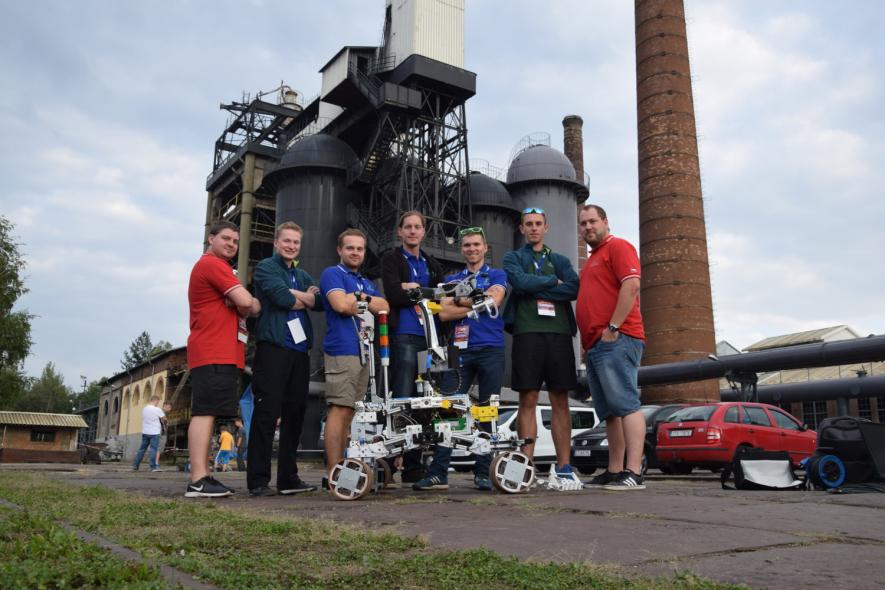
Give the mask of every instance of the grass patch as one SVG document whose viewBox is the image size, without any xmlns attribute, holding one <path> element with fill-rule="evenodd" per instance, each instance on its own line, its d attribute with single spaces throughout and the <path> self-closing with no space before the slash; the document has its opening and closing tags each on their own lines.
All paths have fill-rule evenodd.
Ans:
<svg viewBox="0 0 885 590">
<path fill-rule="evenodd" d="M 20 472 L 0 472 L 0 497 L 27 508 L 28 517 L 46 527 L 59 520 L 100 535 L 135 550 L 151 562 L 163 563 L 187 572 L 204 581 L 226 588 L 338 588 L 351 585 L 363 588 L 435 588 L 448 586 L 489 589 L 528 588 L 686 588 L 709 589 L 727 587 L 689 575 L 649 580 L 621 577 L 609 569 L 586 564 L 562 564 L 523 562 L 484 550 L 456 551 L 434 551 L 421 540 L 323 520 L 285 516 L 274 518 L 246 514 L 225 508 L 224 503 L 198 502 L 182 499 L 155 499 L 96 486 L 84 487 L 69 485 L 42 475 Z M 128 565 L 111 564 L 108 575 L 124 576 Z M 24 532 L 14 542 L 29 544 L 38 535 Z M 149 587 L 155 578 L 133 579 L 130 585 Z M 10 567 L 8 550 L 0 558 L 4 573 Z M 82 584 L 104 586 L 128 586 L 131 582 Z M 18 585 L 39 588 L 39 583 Z M 0 587 L 13 587 L 17 584 L 0 584 Z M 45 584 L 49 587 L 64 587 L 59 584 Z M 62 575 L 61 570 L 46 575 Z"/>
<path fill-rule="evenodd" d="M 104 588 L 121 587 L 147 589 L 169 588 L 156 569 L 140 564 L 130 563 L 111 554 L 97 545 L 83 542 L 45 517 L 25 511 L 0 508 L 0 588 Z"/>
</svg>

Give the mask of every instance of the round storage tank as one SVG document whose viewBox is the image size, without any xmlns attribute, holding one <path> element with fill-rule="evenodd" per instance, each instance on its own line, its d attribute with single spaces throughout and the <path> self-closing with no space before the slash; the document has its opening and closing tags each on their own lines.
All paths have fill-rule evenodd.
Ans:
<svg viewBox="0 0 885 590">
<path fill-rule="evenodd" d="M 505 185 L 501 182 L 484 174 L 475 171 L 470 173 L 468 179 L 471 202 L 473 206 L 473 221 L 475 225 L 483 228 L 490 251 L 491 257 L 491 266 L 501 268 L 503 255 L 514 247 L 513 235 L 516 230 L 519 218 L 518 211 L 514 208 L 512 199 Z"/>
<path fill-rule="evenodd" d="M 536 145 L 523 150 L 512 161 L 507 172 L 507 186 L 517 212 L 529 207 L 544 209 L 550 229 L 545 238 L 545 243 L 556 252 L 568 257 L 576 268 L 578 239 L 576 220 L 576 205 L 586 197 L 586 188 L 576 180 L 576 175 L 573 165 L 563 153 L 546 145 Z M 517 229 L 515 242 L 517 247 L 525 243 Z"/>
</svg>

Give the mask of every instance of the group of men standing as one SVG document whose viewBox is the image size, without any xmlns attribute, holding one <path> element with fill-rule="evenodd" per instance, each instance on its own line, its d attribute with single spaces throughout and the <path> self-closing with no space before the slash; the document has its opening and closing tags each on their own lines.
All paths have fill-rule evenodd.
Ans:
<svg viewBox="0 0 885 590">
<path fill-rule="evenodd" d="M 356 402 L 365 399 L 370 371 L 359 342 L 360 315 L 389 313 L 391 365 L 390 388 L 395 398 L 416 396 L 417 357 L 427 346 L 423 321 L 407 291 L 477 275 L 477 286 L 504 311 L 496 318 L 484 313 L 471 318 L 472 299 L 447 298 L 442 301 L 438 319 L 451 325 L 451 342 L 458 352 L 459 392 L 464 394 L 476 380 L 480 405 L 485 405 L 503 386 L 505 359 L 504 330 L 513 333 L 512 388 L 519 392 L 518 436 L 527 441 L 522 450 L 531 457 L 537 432 L 536 411 L 540 391 L 546 384 L 552 408 L 552 429 L 557 464 L 553 477 L 579 481 L 569 465 L 571 426 L 568 391 L 578 388 L 572 339 L 580 328 L 592 398 L 598 417 L 606 420 L 610 445 L 609 469 L 589 483 L 612 489 L 643 489 L 640 465 L 645 429 L 635 378 L 645 340 L 638 306 L 639 262 L 633 246 L 611 235 L 603 208 L 589 204 L 580 213 L 581 234 L 593 251 L 579 280 L 568 258 L 543 243 L 549 226 L 543 209 L 525 208 L 519 228 L 527 244 L 503 256 L 503 269 L 491 268 L 484 259 L 489 249 L 482 227 L 465 228 L 458 233 L 464 268 L 444 277 L 442 264 L 421 248 L 427 221 L 418 210 L 401 215 L 396 231 L 402 244 L 381 257 L 382 295 L 360 271 L 366 254 L 366 237 L 357 229 L 347 229 L 337 237 L 338 264 L 324 269 L 318 283 L 297 264 L 304 230 L 293 222 L 284 222 L 275 230 L 274 255 L 258 263 L 253 276 L 254 298 L 240 283 L 229 264 L 239 244 L 237 226 L 223 220 L 209 228 L 208 249 L 192 270 L 189 289 L 192 331 L 187 344 L 192 378 L 193 405 L 189 437 L 192 474 L 186 497 L 220 497 L 234 492 L 209 474 L 206 456 L 215 418 L 234 418 L 237 413 L 238 370 L 244 368 L 245 318 L 257 315 L 252 385 L 255 403 L 248 443 L 247 485 L 252 496 L 288 495 L 316 489 L 299 478 L 296 456 L 306 410 L 313 331 L 308 311 L 325 311 L 326 333 L 323 343 L 326 405 L 325 450 L 329 470 L 344 457 Z M 426 473 L 418 450 L 404 455 L 401 480 L 417 490 L 447 489 L 451 448 L 438 447 Z M 491 490 L 488 455 L 476 459 L 473 483 L 478 490 Z M 270 487 L 272 441 L 277 418 L 281 419 L 276 491 Z M 577 318 L 571 302 L 576 300 Z"/>
</svg>

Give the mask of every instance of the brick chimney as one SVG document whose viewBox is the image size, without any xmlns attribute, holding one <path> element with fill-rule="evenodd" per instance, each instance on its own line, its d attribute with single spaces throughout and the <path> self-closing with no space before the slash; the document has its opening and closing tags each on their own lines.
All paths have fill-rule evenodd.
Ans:
<svg viewBox="0 0 885 590">
<path fill-rule="evenodd" d="M 568 115 L 562 120 L 564 143 L 564 154 L 570 161 L 575 169 L 578 182 L 584 183 L 583 139 L 582 134 L 583 119 L 577 115 Z M 588 257 L 586 244 L 581 237 L 579 226 L 576 225 L 578 233 L 578 273 L 582 269 Z M 579 214 L 583 203 L 577 205 L 577 213 Z"/>
</svg>

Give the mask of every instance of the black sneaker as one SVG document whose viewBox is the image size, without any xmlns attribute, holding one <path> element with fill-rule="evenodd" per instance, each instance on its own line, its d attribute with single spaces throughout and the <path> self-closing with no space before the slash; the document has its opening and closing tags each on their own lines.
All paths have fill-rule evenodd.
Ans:
<svg viewBox="0 0 885 590">
<path fill-rule="evenodd" d="M 273 489 L 267 486 L 261 486 L 254 488 L 249 489 L 249 495 L 253 497 L 269 497 L 278 495 Z"/>
<path fill-rule="evenodd" d="M 184 496 L 190 498 L 209 497 L 224 497 L 232 495 L 233 491 L 229 488 L 222 485 L 209 476 L 206 476 L 195 482 L 189 483 Z"/>
<path fill-rule="evenodd" d="M 584 485 L 589 486 L 604 486 L 614 481 L 618 478 L 619 474 L 606 471 L 596 476 Z"/>
<path fill-rule="evenodd" d="M 216 479 L 210 475 L 211 476 L 207 476 L 208 479 L 216 485 L 217 485 L 225 489 L 226 489 L 232 493 L 236 492 L 235 491 L 234 489 L 220 482 Z"/>
<path fill-rule="evenodd" d="M 412 489 L 416 491 L 441 490 L 448 490 L 449 486 L 447 481 L 447 477 L 442 477 L 434 475 L 433 476 L 429 476 L 422 479 L 412 485 Z"/>
<path fill-rule="evenodd" d="M 402 483 L 416 483 L 424 479 L 425 475 L 422 469 L 418 468 L 416 469 L 405 470 L 402 472 L 401 479 Z"/>
<path fill-rule="evenodd" d="M 636 490 L 640 490 L 645 489 L 644 478 L 641 476 L 636 474 L 629 470 L 625 470 L 619 474 L 615 480 L 604 486 L 604 489 L 613 491 Z"/>
<path fill-rule="evenodd" d="M 297 476 L 295 476 L 287 486 L 278 486 L 279 494 L 284 495 L 290 495 L 300 493 L 316 491 L 317 487 L 306 483 Z"/>
</svg>

